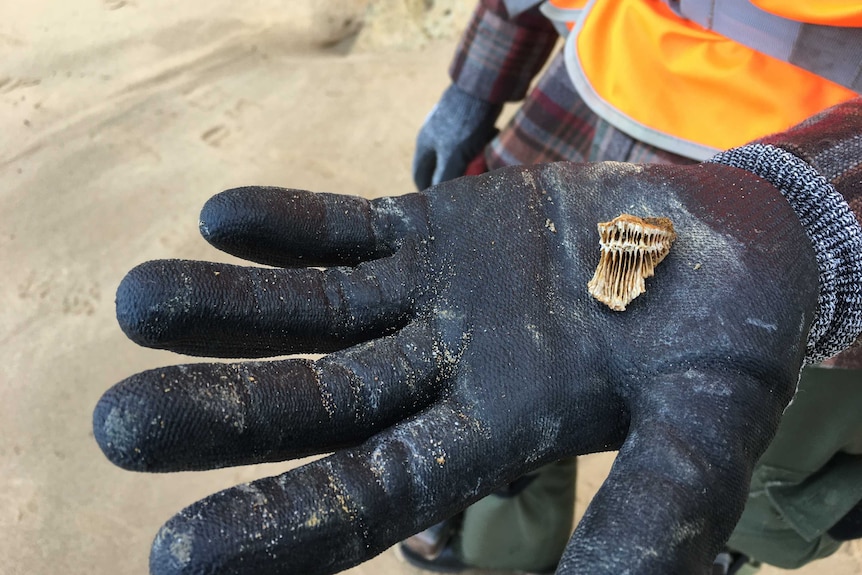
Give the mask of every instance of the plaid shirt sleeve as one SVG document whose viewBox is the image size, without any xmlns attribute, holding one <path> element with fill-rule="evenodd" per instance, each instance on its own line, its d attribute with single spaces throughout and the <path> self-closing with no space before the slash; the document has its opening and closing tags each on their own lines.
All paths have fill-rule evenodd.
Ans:
<svg viewBox="0 0 862 575">
<path fill-rule="evenodd" d="M 481 0 L 462 38 L 450 69 L 451 80 L 460 88 L 470 94 L 485 101 L 496 104 L 523 99 L 533 78 L 546 62 L 558 39 L 558 35 L 552 24 L 535 7 L 514 17 L 510 17 L 502 0 Z"/>
</svg>

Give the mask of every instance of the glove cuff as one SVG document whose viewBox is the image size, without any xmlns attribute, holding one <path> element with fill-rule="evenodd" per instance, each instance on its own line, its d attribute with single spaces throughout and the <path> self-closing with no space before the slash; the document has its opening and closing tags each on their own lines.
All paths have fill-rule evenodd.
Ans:
<svg viewBox="0 0 862 575">
<path fill-rule="evenodd" d="M 502 110 L 504 104 L 497 104 L 486 101 L 463 90 L 458 85 L 453 83 L 444 92 L 437 106 L 455 125 L 462 126 L 469 124 L 487 125 L 492 127 Z"/>
<path fill-rule="evenodd" d="M 808 335 L 805 363 L 816 363 L 828 358 L 849 347 L 862 332 L 862 229 L 847 203 L 830 182 L 805 161 L 782 149 L 769 144 L 750 144 L 717 154 L 709 162 L 740 168 L 753 173 L 775 186 L 788 201 L 802 224 L 812 244 L 820 271 L 818 310 Z"/>
</svg>

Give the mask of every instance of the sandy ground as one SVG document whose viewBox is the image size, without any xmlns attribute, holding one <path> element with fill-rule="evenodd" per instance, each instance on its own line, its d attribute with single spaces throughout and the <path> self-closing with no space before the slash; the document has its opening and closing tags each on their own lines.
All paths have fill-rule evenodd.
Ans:
<svg viewBox="0 0 862 575">
<path fill-rule="evenodd" d="M 374 196 L 412 191 L 409 168 L 415 131 L 447 82 L 446 69 L 465 11 L 439 9 L 432 19 L 403 21 L 420 3 L 408 0 L 383 1 L 352 49 L 333 43 L 357 29 L 366 2 L 258 1 L 32 0 L 0 4 L 0 285 L 0 346 L 3 367 L 0 403 L 0 575 L 109 573 L 119 575 L 145 573 L 149 543 L 160 525 L 178 509 L 218 489 L 284 470 L 287 464 L 168 475 L 140 475 L 116 469 L 104 459 L 92 438 L 90 414 L 101 393 L 116 381 L 136 371 L 183 360 L 172 354 L 139 348 L 124 338 L 114 321 L 113 292 L 125 272 L 139 262 L 159 257 L 231 260 L 210 248 L 197 234 L 197 214 L 211 194 L 236 185 L 269 184 Z M 579 510 L 607 473 L 610 455 L 583 459 Z M 853 548 L 798 573 L 862 573 Z M 388 552 L 350 573 L 395 575 L 417 573 Z"/>
</svg>

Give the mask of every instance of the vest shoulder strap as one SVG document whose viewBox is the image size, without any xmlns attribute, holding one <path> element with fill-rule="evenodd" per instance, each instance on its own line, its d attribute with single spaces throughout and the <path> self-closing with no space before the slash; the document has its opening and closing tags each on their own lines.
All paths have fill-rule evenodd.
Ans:
<svg viewBox="0 0 862 575">
<path fill-rule="evenodd" d="M 765 11 L 746 0 L 663 0 L 665 4 L 681 16 L 721 35 L 760 52 L 797 66 L 859 93 L 862 93 L 862 28 L 830 26 L 796 21 Z"/>
<path fill-rule="evenodd" d="M 542 3 L 543 0 L 502 0 L 510 17 L 514 17 Z"/>
</svg>

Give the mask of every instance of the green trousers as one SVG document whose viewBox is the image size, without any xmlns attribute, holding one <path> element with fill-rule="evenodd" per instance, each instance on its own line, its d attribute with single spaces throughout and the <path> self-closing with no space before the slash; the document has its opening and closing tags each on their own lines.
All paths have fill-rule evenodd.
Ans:
<svg viewBox="0 0 862 575">
<path fill-rule="evenodd" d="M 756 466 L 745 510 L 728 543 L 729 547 L 759 561 L 787 569 L 795 568 L 833 553 L 841 544 L 828 535 L 827 530 L 862 499 L 862 371 L 809 367 L 804 370 L 796 396 L 785 412 L 775 438 Z M 576 467 L 574 458 L 545 466 L 524 490 L 512 497 L 489 496 L 465 510 L 460 536 L 454 542 L 462 561 L 477 567 L 502 570 L 543 571 L 553 567 L 559 560 L 573 527 Z"/>
</svg>

